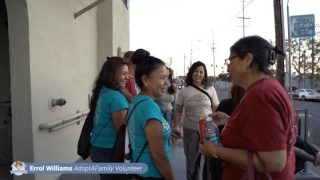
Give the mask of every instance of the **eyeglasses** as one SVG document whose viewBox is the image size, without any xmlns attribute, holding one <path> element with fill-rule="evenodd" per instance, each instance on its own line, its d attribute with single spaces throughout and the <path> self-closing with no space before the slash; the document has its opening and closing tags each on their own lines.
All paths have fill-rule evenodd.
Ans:
<svg viewBox="0 0 320 180">
<path fill-rule="evenodd" d="M 225 60 L 225 65 L 229 66 L 231 61 L 235 58 L 239 56 L 237 55 L 230 57 L 226 59 Z"/>
</svg>

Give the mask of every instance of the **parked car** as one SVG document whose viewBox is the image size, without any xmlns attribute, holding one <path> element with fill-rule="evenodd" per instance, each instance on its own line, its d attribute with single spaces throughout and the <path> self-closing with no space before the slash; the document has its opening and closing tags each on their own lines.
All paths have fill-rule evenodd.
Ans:
<svg viewBox="0 0 320 180">
<path fill-rule="evenodd" d="M 184 85 L 180 84 L 178 85 L 178 89 L 180 89 L 184 88 Z"/>
<path fill-rule="evenodd" d="M 317 92 L 317 91 L 309 89 L 298 89 L 293 92 L 292 91 L 292 95 L 293 99 L 298 99 L 303 101 L 308 100 L 320 100 L 320 93 Z"/>
</svg>

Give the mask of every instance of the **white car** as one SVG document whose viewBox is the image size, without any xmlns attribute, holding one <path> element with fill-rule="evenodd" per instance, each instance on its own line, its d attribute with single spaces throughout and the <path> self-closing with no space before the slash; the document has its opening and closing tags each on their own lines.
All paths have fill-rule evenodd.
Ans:
<svg viewBox="0 0 320 180">
<path fill-rule="evenodd" d="M 309 89 L 298 89 L 293 92 L 292 91 L 292 96 L 294 99 L 298 99 L 303 101 L 308 100 L 320 100 L 320 93 L 317 92 L 317 91 Z"/>
</svg>

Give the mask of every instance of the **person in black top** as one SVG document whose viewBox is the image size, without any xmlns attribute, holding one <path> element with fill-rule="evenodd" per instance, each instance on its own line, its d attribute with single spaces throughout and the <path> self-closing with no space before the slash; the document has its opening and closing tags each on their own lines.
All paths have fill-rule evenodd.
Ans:
<svg viewBox="0 0 320 180">
<path fill-rule="evenodd" d="M 244 88 L 243 88 L 239 86 L 233 85 L 229 93 L 229 98 L 227 99 L 222 100 L 219 104 L 216 110 L 227 114 L 230 116 L 236 107 L 239 103 L 244 94 L 245 91 Z M 222 161 L 219 159 L 215 158 L 211 158 L 209 161 L 210 171 L 211 176 L 211 180 L 221 180 L 222 178 Z M 203 176 L 204 178 L 202 179 L 207 179 L 207 171 L 205 167 L 204 169 Z M 224 125 L 220 125 L 219 128 L 219 132 L 220 134 L 224 127 Z"/>
</svg>

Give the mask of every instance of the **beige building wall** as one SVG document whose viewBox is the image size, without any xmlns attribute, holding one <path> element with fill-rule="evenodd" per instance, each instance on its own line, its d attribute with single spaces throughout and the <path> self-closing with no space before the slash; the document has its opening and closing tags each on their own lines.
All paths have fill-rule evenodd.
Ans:
<svg viewBox="0 0 320 180">
<path fill-rule="evenodd" d="M 79 111 L 88 110 L 88 97 L 97 74 L 102 64 L 107 56 L 116 56 L 120 50 L 125 51 L 129 49 L 129 12 L 122 0 L 107 0 L 75 19 L 73 14 L 96 1 L 94 0 L 6 0 L 8 15 L 9 29 L 11 88 L 13 121 L 13 159 L 28 162 L 74 162 L 79 158 L 76 153 L 77 143 L 82 124 L 78 125 L 74 124 L 52 132 L 45 130 L 40 130 L 38 125 L 65 118 Z M 54 179 L 60 175 L 36 175 L 30 176 L 14 177 L 18 179 Z M 49 107 L 51 98 L 63 98 L 67 101 L 66 105 L 57 107 Z"/>
</svg>

